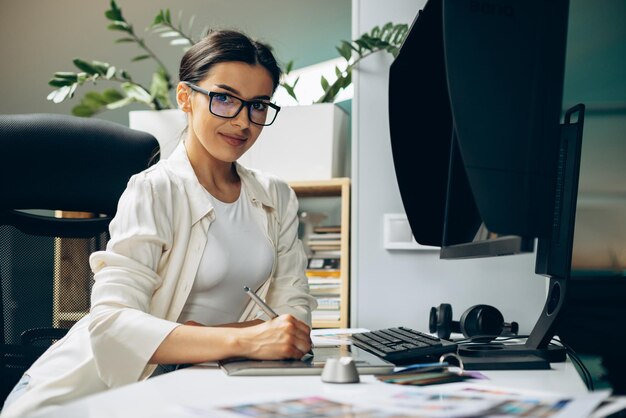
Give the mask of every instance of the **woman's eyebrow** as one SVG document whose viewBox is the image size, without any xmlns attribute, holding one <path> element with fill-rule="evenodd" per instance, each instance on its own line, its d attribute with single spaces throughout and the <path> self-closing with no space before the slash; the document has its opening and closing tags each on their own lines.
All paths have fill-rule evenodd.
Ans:
<svg viewBox="0 0 626 418">
<path fill-rule="evenodd" d="M 241 96 L 241 93 L 236 89 L 228 85 L 224 84 L 216 84 L 215 86 L 231 92 L 236 95 Z M 266 95 L 262 95 L 260 96 L 256 96 L 251 99 L 252 100 L 270 100 L 271 98 L 272 97 Z"/>
</svg>

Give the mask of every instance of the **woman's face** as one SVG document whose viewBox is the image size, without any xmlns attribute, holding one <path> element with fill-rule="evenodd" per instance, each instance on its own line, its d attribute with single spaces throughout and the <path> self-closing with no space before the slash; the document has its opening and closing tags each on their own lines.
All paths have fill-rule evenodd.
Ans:
<svg viewBox="0 0 626 418">
<path fill-rule="evenodd" d="M 210 97 L 205 94 L 193 91 L 184 84 L 180 82 L 177 92 L 177 98 L 180 108 L 189 114 L 189 130 L 186 144 L 188 151 L 195 158 L 206 158 L 219 162 L 232 163 L 241 157 L 255 142 L 264 127 L 253 123 L 249 120 L 248 109 L 245 105 L 235 118 L 226 118 L 218 116 L 210 112 Z M 260 65 L 252 65 L 241 62 L 225 62 L 214 65 L 206 76 L 197 86 L 210 92 L 225 93 L 247 101 L 254 100 L 270 101 L 273 90 L 273 82 L 269 72 L 266 68 Z M 214 96 L 214 110 L 218 104 L 218 100 L 224 100 L 225 96 Z"/>
</svg>

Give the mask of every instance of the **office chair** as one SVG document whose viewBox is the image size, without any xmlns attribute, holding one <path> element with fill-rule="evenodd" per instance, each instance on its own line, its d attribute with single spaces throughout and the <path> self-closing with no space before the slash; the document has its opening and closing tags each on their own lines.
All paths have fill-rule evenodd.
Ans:
<svg viewBox="0 0 626 418">
<path fill-rule="evenodd" d="M 108 121 L 47 114 L 0 115 L 0 377 L 0 405 L 24 372 L 50 344 L 61 338 L 69 327 L 88 312 L 93 278 L 88 263 L 90 253 L 104 248 L 108 239 L 108 225 L 115 213 L 118 200 L 131 176 L 147 167 L 158 159 L 158 143 L 153 136 Z"/>
</svg>

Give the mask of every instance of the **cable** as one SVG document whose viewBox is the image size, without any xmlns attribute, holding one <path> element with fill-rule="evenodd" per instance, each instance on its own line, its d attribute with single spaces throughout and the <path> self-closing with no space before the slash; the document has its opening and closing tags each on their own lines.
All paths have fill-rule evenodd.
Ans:
<svg viewBox="0 0 626 418">
<path fill-rule="evenodd" d="M 551 338 L 556 341 L 565 348 L 567 353 L 575 364 L 579 367 L 580 370 L 583 375 L 583 378 L 588 389 L 592 391 L 594 390 L 593 378 L 592 378 L 591 374 L 580 358 L 578 354 L 568 345 L 562 341 L 557 337 Z"/>
<path fill-rule="evenodd" d="M 578 366 L 581 371 L 583 375 L 583 379 L 588 390 L 593 391 L 594 387 L 593 379 L 588 369 L 573 348 L 567 344 L 562 341 L 556 336 L 551 339 L 556 341 L 565 348 L 567 353 L 570 357 Z"/>
</svg>

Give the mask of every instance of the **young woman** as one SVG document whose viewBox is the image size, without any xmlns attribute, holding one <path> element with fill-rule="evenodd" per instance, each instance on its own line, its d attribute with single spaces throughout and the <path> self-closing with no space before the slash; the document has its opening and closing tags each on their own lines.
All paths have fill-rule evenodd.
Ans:
<svg viewBox="0 0 626 418">
<path fill-rule="evenodd" d="M 310 296 L 304 271 L 306 258 L 297 235 L 297 199 L 286 183 L 238 165 L 236 161 L 254 144 L 263 128 L 273 122 L 279 109 L 269 101 L 279 82 L 280 70 L 269 48 L 235 31 L 215 31 L 192 47 L 182 58 L 176 96 L 179 107 L 188 114 L 188 127 L 184 140 L 169 158 L 132 177 L 120 200 L 117 214 L 110 226 L 111 238 L 106 250 L 92 254 L 90 262 L 95 275 L 90 314 L 76 324 L 63 339 L 54 344 L 27 372 L 6 401 L 1 417 L 18 417 L 42 408 L 61 404 L 77 398 L 148 378 L 159 364 L 187 364 L 237 357 L 256 359 L 277 359 L 300 358 L 310 350 L 310 313 L 316 301 Z M 248 298 L 243 286 L 253 288 L 280 315 L 270 321 Z"/>
</svg>

